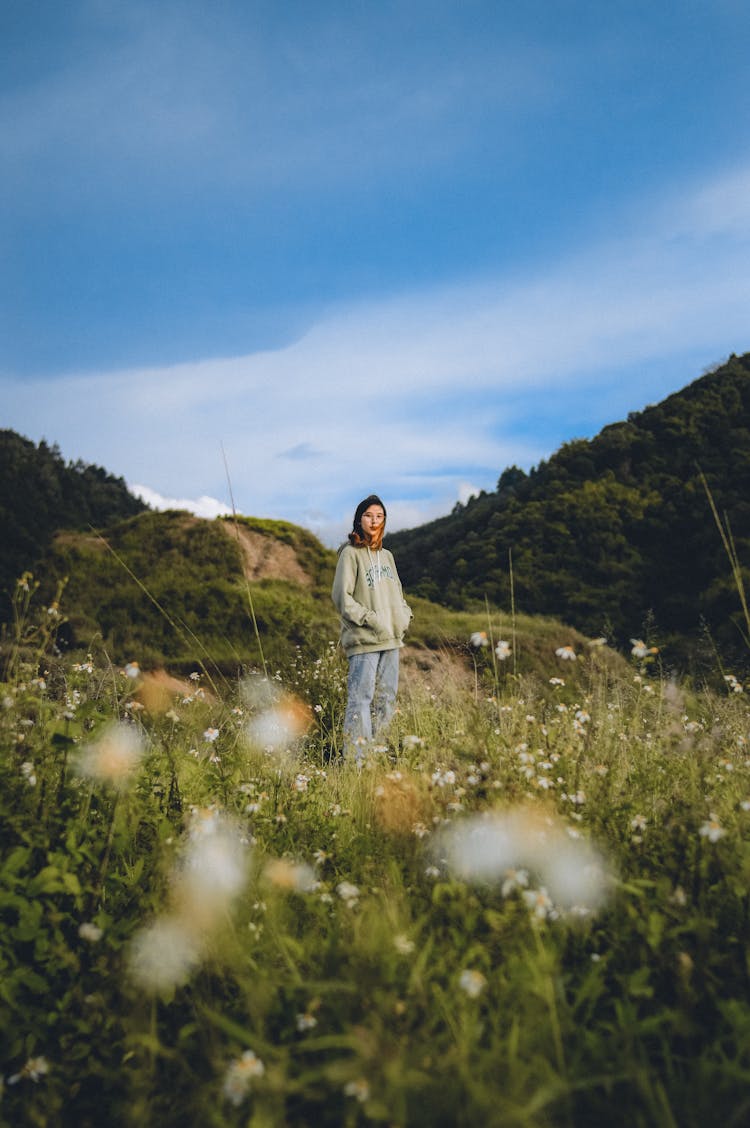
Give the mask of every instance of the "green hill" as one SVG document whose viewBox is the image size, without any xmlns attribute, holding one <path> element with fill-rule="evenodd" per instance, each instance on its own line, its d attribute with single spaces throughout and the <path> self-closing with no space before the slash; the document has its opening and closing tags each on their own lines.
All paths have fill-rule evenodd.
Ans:
<svg viewBox="0 0 750 1128">
<path fill-rule="evenodd" d="M 0 430 L 0 622 L 8 618 L 11 596 L 18 578 L 25 570 L 35 568 L 50 546 L 55 532 L 62 528 L 79 529 L 98 528 L 115 520 L 139 513 L 147 507 L 131 494 L 122 478 L 116 478 L 100 467 L 79 462 L 65 463 L 58 448 L 43 441 L 37 445 L 12 430 Z"/>
<path fill-rule="evenodd" d="M 99 532 L 59 531 L 35 578 L 41 583 L 36 603 L 42 619 L 60 584 L 65 584 L 57 640 L 61 651 L 103 654 L 118 667 L 135 660 L 144 669 L 164 669 L 183 676 L 202 666 L 211 677 L 233 679 L 241 671 L 266 665 L 270 674 L 281 673 L 286 684 L 294 684 L 302 668 L 341 678 L 344 663 L 340 652 L 330 650 L 338 635 L 338 618 L 329 595 L 337 557 L 306 530 L 285 522 L 248 518 L 204 520 L 180 511 L 146 511 Z M 471 694 L 490 692 L 515 671 L 545 681 L 557 647 L 573 646 L 581 661 L 564 663 L 567 681 L 583 685 L 592 667 L 620 667 L 621 659 L 606 648 L 589 648 L 586 637 L 549 617 L 506 614 L 483 607 L 472 612 L 445 608 L 408 593 L 415 615 L 404 655 L 405 691 L 408 700 L 410 677 L 431 680 L 442 694 L 460 683 Z M 493 644 L 503 638 L 512 645 L 512 655 L 504 662 L 494 660 Z M 470 646 L 471 633 L 485 631 L 487 640 L 477 648 Z M 10 653 L 9 640 L 0 647 L 0 670 L 4 650 Z"/>
<path fill-rule="evenodd" d="M 707 626 L 723 653 L 747 655 L 740 601 L 703 482 L 704 475 L 719 512 L 728 518 L 740 561 L 750 563 L 750 354 L 735 358 L 658 404 L 603 429 L 594 439 L 571 441 L 527 474 L 515 466 L 504 471 L 493 493 L 482 493 L 440 520 L 389 536 L 406 587 L 450 607 L 466 607 L 486 599 L 502 608 L 511 606 L 510 559 L 516 606 L 526 613 L 553 615 L 591 635 L 604 634 L 621 644 L 650 630 L 666 646 L 670 660 L 682 664 L 694 660 Z"/>
<path fill-rule="evenodd" d="M 332 637 L 335 621 L 328 593 L 334 557 L 311 533 L 287 523 L 239 517 L 237 521 L 200 519 L 182 511 L 148 512 L 111 525 L 101 536 L 64 531 L 57 534 L 44 565 L 44 592 L 49 596 L 59 580 L 67 580 L 63 607 L 67 620 L 61 636 L 68 647 L 86 648 L 99 638 L 118 662 L 136 658 L 144 666 L 166 665 L 175 670 L 192 669 L 203 660 L 229 673 L 240 665 L 277 661 L 296 645 L 315 646 Z"/>
</svg>

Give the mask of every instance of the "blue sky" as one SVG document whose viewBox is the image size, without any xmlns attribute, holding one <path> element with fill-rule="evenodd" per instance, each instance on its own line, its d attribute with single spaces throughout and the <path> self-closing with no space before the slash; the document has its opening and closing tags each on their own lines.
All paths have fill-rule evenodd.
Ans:
<svg viewBox="0 0 750 1128">
<path fill-rule="evenodd" d="M 101 463 L 158 504 L 180 502 L 208 515 L 229 504 L 227 466 L 238 511 L 298 521 L 332 544 L 342 537 L 358 499 L 375 489 L 387 502 L 391 527 L 419 525 L 480 488 L 493 489 L 503 468 L 514 463 L 528 469 L 568 439 L 586 436 L 684 386 L 726 355 L 750 349 L 750 6 L 743 0 L 609 0 L 318 1 L 3 0 L 0 17 L 0 426 L 58 443 L 65 458 Z"/>
</svg>

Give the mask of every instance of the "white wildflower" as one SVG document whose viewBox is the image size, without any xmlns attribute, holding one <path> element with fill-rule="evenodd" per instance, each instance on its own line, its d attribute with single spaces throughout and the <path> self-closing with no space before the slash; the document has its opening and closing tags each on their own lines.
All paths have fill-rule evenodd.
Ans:
<svg viewBox="0 0 750 1128">
<path fill-rule="evenodd" d="M 487 985 L 487 981 L 484 975 L 479 971 L 475 969 L 464 969 L 459 978 L 459 987 L 471 998 L 476 998 L 480 995 Z"/>
</svg>

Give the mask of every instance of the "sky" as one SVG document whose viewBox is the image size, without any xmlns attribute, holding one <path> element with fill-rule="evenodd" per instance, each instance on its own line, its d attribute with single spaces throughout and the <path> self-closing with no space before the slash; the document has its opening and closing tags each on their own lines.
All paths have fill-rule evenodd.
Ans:
<svg viewBox="0 0 750 1128">
<path fill-rule="evenodd" d="M 585 438 L 682 388 L 731 354 L 750 350 L 750 5 L 741 0 L 185 0 L 2 0 L 0 7 L 0 427 L 58 445 L 64 458 L 102 465 L 156 507 L 180 506 L 209 517 L 227 511 L 294 521 L 332 545 L 344 538 L 358 500 L 374 491 L 387 503 L 389 528 L 415 527 L 496 483 L 506 466 L 533 467 L 570 439 Z"/>
</svg>

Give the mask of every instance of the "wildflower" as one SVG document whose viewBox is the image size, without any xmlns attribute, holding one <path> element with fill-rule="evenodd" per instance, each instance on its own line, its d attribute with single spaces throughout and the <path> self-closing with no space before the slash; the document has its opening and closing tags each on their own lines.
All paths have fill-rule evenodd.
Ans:
<svg viewBox="0 0 750 1128">
<path fill-rule="evenodd" d="M 21 764 L 21 773 L 26 780 L 28 786 L 32 787 L 36 786 L 37 780 L 34 763 L 30 761 L 26 761 Z"/>
<path fill-rule="evenodd" d="M 214 805 L 205 807 L 191 806 L 190 813 L 189 834 L 191 838 L 195 838 L 213 834 L 218 829 L 221 819 L 220 813 Z"/>
<path fill-rule="evenodd" d="M 577 660 L 577 655 L 573 647 L 569 645 L 565 645 L 556 649 L 555 654 L 562 660 L 568 660 L 573 661 Z"/>
<path fill-rule="evenodd" d="M 746 799 L 741 801 L 739 805 L 743 811 L 750 811 L 750 799 Z"/>
<path fill-rule="evenodd" d="M 397 934 L 393 939 L 394 946 L 399 953 L 403 955 L 409 955 L 413 953 L 415 946 L 415 942 L 403 934 Z"/>
<path fill-rule="evenodd" d="M 634 657 L 640 660 L 644 659 L 649 656 L 659 653 L 659 647 L 647 647 L 645 643 L 639 639 L 631 639 L 630 641 L 632 646 L 631 653 Z"/>
<path fill-rule="evenodd" d="M 370 1093 L 370 1087 L 367 1081 L 363 1077 L 347 1082 L 343 1090 L 346 1096 L 353 1097 L 360 1103 L 364 1103 L 369 1099 Z"/>
<path fill-rule="evenodd" d="M 564 687 L 565 683 L 564 679 L 557 677 L 551 677 L 549 680 L 549 684 L 553 686 L 560 687 Z"/>
<path fill-rule="evenodd" d="M 501 893 L 503 897 L 509 896 L 514 890 L 527 887 L 529 880 L 528 870 L 522 869 L 517 869 L 511 868 L 506 871 L 505 879 L 501 887 Z"/>
<path fill-rule="evenodd" d="M 245 1100 L 250 1090 L 252 1081 L 263 1076 L 265 1069 L 263 1061 L 251 1050 L 246 1050 L 239 1058 L 230 1063 L 225 1074 L 223 1084 L 223 1094 L 233 1105 L 238 1106 Z"/>
<path fill-rule="evenodd" d="M 103 934 L 103 930 L 98 926 L 90 922 L 83 922 L 79 927 L 78 933 L 80 938 L 93 943 L 98 942 L 101 938 Z"/>
<path fill-rule="evenodd" d="M 8 1078 L 8 1084 L 12 1085 L 24 1080 L 29 1080 L 36 1083 L 45 1075 L 49 1072 L 49 1065 L 45 1057 L 41 1056 L 37 1056 L 28 1059 L 22 1068 L 19 1073 L 13 1075 Z"/>
<path fill-rule="evenodd" d="M 312 1014 L 308 1012 L 296 1014 L 296 1027 L 299 1032 L 305 1032 L 317 1026 L 318 1022 L 317 1018 Z"/>
<path fill-rule="evenodd" d="M 488 646 L 488 640 L 486 632 L 482 631 L 476 631 L 471 634 L 470 639 L 470 645 L 477 649 Z"/>
<path fill-rule="evenodd" d="M 474 969 L 464 969 L 459 978 L 459 987 L 471 998 L 476 998 L 480 995 L 487 985 L 487 981 L 484 975 L 480 972 Z"/>
<path fill-rule="evenodd" d="M 349 907 L 354 907 L 357 903 L 360 893 L 358 887 L 346 881 L 342 881 L 337 885 L 336 890 L 339 896 L 345 903 Z"/>
<path fill-rule="evenodd" d="M 60 617 L 59 605 L 57 601 L 53 601 L 53 602 L 47 609 L 47 615 L 51 618 L 56 619 Z"/>
<path fill-rule="evenodd" d="M 307 791 L 310 778 L 302 773 L 298 773 L 292 785 L 294 790 L 301 793 Z"/>
<path fill-rule="evenodd" d="M 145 742 L 140 732 L 134 725 L 119 722 L 115 722 L 105 729 L 96 743 L 87 746 L 82 749 L 75 766 L 79 773 L 96 782 L 106 783 L 118 789 L 125 787 L 139 764 L 145 752 Z"/>
<path fill-rule="evenodd" d="M 508 642 L 504 640 L 500 640 L 495 648 L 495 653 L 499 661 L 506 661 L 510 656 L 512 652 L 512 648 Z"/>
<path fill-rule="evenodd" d="M 404 748 L 417 748 L 423 746 L 423 740 L 419 736 L 413 735 L 407 735 L 403 737 L 402 744 Z"/>
<path fill-rule="evenodd" d="M 743 693 L 743 686 L 734 675 L 730 674 L 724 676 L 724 679 L 727 684 L 727 687 L 732 693 L 739 694 Z"/>
<path fill-rule="evenodd" d="M 139 663 L 136 661 L 130 661 L 124 668 L 122 672 L 127 679 L 136 680 L 141 674 Z"/>
<path fill-rule="evenodd" d="M 437 879 L 440 875 L 440 871 L 435 865 L 431 865 L 426 867 L 424 872 L 425 876 L 433 880 Z"/>
<path fill-rule="evenodd" d="M 556 915 L 553 903 L 547 891 L 543 886 L 536 890 L 526 890 L 523 894 L 524 901 L 534 917 L 541 920 L 549 918 L 553 919 Z"/>
<path fill-rule="evenodd" d="M 708 838 L 710 842 L 715 843 L 726 834 L 726 830 L 720 825 L 714 814 L 711 814 L 708 819 L 699 829 L 700 836 Z"/>
<path fill-rule="evenodd" d="M 647 818 L 642 814 L 637 814 L 631 819 L 630 826 L 635 831 L 642 831 L 646 829 L 647 825 Z"/>
<path fill-rule="evenodd" d="M 203 742 L 212 744 L 218 739 L 219 733 L 219 729 L 212 727 L 208 727 L 203 734 Z"/>
</svg>

